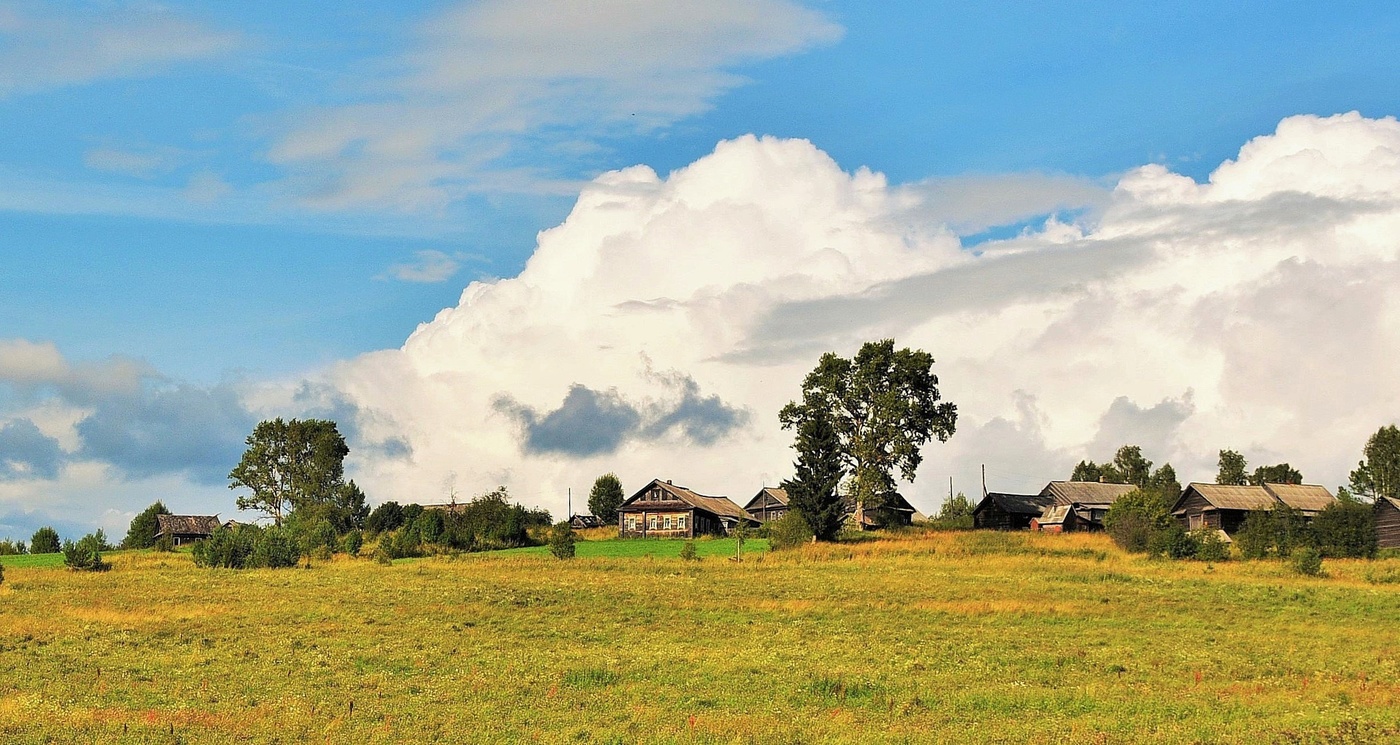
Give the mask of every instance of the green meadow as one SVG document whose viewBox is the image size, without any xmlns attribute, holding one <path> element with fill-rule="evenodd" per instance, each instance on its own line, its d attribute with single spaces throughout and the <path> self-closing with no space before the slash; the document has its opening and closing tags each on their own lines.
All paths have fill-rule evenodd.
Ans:
<svg viewBox="0 0 1400 745">
<path fill-rule="evenodd" d="M 186 553 L 114 552 L 112 571 L 90 575 L 6 561 L 0 613 L 0 742 L 223 743 L 596 742 L 1350 743 L 1400 741 L 1400 560 L 1326 562 L 1327 578 L 1302 578 L 1276 562 L 1164 562 L 1122 554 L 1104 536 L 908 532 L 878 540 L 769 553 L 757 541 L 738 563 L 730 541 L 700 541 L 700 562 L 679 560 L 679 541 L 584 541 L 575 560 L 558 562 L 540 549 L 432 558 L 385 564 L 342 557 L 309 568 L 241 571 L 196 569 Z"/>
</svg>

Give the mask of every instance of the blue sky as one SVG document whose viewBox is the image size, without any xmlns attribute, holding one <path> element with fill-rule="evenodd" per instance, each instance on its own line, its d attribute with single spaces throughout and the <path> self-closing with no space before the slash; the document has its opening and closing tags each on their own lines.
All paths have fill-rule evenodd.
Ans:
<svg viewBox="0 0 1400 745">
<path fill-rule="evenodd" d="M 71 357 L 138 356 L 175 376 L 209 382 L 233 370 L 284 375 L 354 353 L 399 344 L 413 327 L 454 302 L 466 279 L 515 274 L 533 249 L 535 233 L 562 220 L 572 203 L 568 184 L 483 187 L 428 209 L 391 209 L 373 203 L 304 210 L 271 187 L 291 170 L 268 159 L 281 120 L 306 108 L 375 101 L 425 23 L 450 7 L 443 3 L 298 4 L 178 3 L 155 15 L 163 22 L 191 23 L 212 41 L 182 58 L 12 90 L 0 100 L 0 179 L 33 196 L 0 212 L 0 312 L 7 336 L 53 340 Z M 1393 114 L 1400 91 L 1393 50 L 1400 47 L 1400 14 L 1388 3 L 1272 3 L 1056 4 L 815 3 L 807 6 L 840 29 L 761 60 L 742 54 L 721 69 L 745 80 L 698 97 L 695 115 L 661 114 L 644 129 L 562 120 L 500 138 L 515 148 L 488 166 L 534 168 L 540 177 L 567 182 L 640 162 L 664 172 L 695 160 L 720 140 L 751 132 L 810 139 L 849 169 L 863 164 L 900 182 L 963 174 L 1038 171 L 1104 178 L 1144 162 L 1161 161 L 1199 179 L 1248 139 L 1289 114 L 1358 110 L 1367 115 Z M 69 35 L 153 19 L 118 3 L 9 5 L 22 16 L 67 25 Z M 460 270 L 443 283 L 392 280 L 391 266 L 414 263 L 417 250 L 459 256 Z M 170 197 L 203 175 L 215 187 L 209 202 L 170 204 Z"/>
<path fill-rule="evenodd" d="M 1128 287 L 1140 256 L 1054 251 L 1137 223 L 1112 209 L 1125 200 L 1161 207 L 1136 186 L 1147 182 L 1200 209 L 1174 173 L 1202 183 L 1256 137 L 1269 139 L 1218 193 L 1256 205 L 1241 223 L 1266 232 L 1302 214 L 1334 221 L 1352 213 L 1330 202 L 1292 213 L 1273 208 L 1274 187 L 1328 168 L 1288 171 L 1314 151 L 1356 189 L 1384 192 L 1384 132 L 1400 109 L 1400 13 L 1392 3 L 874 3 L 767 0 L 683 2 L 516 0 L 326 3 L 0 2 L 0 423 L 0 537 L 40 521 L 118 525 L 155 490 L 212 511 L 229 499 L 219 477 L 250 423 L 266 415 L 340 415 L 355 436 L 353 472 L 391 498 L 394 483 L 437 484 L 452 476 L 468 491 L 516 481 L 541 505 L 599 468 L 648 474 L 662 454 L 614 463 L 643 431 L 703 454 L 750 437 L 754 459 L 733 489 L 782 478 L 787 456 L 769 421 L 806 362 L 783 354 L 851 344 L 836 331 L 817 339 L 807 308 L 871 308 L 854 326 L 941 343 L 962 331 L 926 336 L 945 308 L 990 307 L 1027 339 L 1025 305 L 1045 299 L 1015 286 L 1040 283 L 1088 305 L 1095 287 L 1054 283 L 1073 268 Z M 1079 396 L 1022 380 L 948 384 L 966 400 L 967 446 L 927 467 L 938 484 L 995 455 L 998 431 L 1039 454 L 990 469 L 1031 483 L 1126 436 L 1154 442 L 1177 463 L 1207 467 L 1217 438 L 1232 438 L 1255 459 L 1292 457 L 1279 442 L 1327 453 L 1319 469 L 1333 480 L 1354 455 L 1283 436 L 1244 435 L 1220 423 L 1242 411 L 1230 397 L 1250 375 L 1223 364 L 1217 387 L 1136 373 Z M 643 324 L 634 333 L 674 334 L 683 349 L 669 357 L 644 338 L 577 348 L 561 373 L 558 350 L 603 331 L 620 309 L 678 307 L 726 287 L 728 315 L 683 330 Z M 838 250 L 853 274 L 830 286 L 827 267 L 786 200 L 851 221 L 868 240 Z M 543 454 L 530 449 L 532 422 L 591 422 L 587 412 L 624 411 L 638 431 L 591 432 L 603 449 L 569 441 Z M 940 311 L 879 300 L 891 281 L 956 297 Z M 671 209 L 681 199 L 750 206 L 691 225 Z M 975 380 L 991 375 L 976 343 L 938 354 Z M 729 243 L 761 235 L 751 266 L 706 266 Z M 821 290 L 754 268 L 787 251 Z M 1257 231 L 1259 265 L 1284 274 L 1303 253 L 1273 256 Z M 1219 222 L 1200 214 L 1187 253 L 1218 240 Z M 958 262 L 1045 249 L 1034 264 Z M 1006 330 L 1000 354 L 1044 352 Z M 1065 323 L 1091 312 L 1077 304 L 1039 313 Z M 602 267 L 632 283 L 624 292 L 592 275 Z M 905 244 L 919 250 L 900 259 L 908 276 L 883 264 Z M 1231 301 L 1243 304 L 1258 290 L 1241 276 Z M 436 418 L 449 412 L 480 431 L 458 431 Z M 596 325 L 553 339 L 548 332 L 585 320 Z M 1368 421 L 1359 415 L 1336 425 L 1350 437 Z M 591 292 L 615 306 L 568 306 Z M 1382 155 L 1351 164 L 1357 142 Z M 1313 197 L 1341 198 L 1318 176 Z M 873 293 L 843 306 L 834 292 Z M 511 305 L 528 286 L 539 305 Z M 524 371 L 496 379 L 472 367 Z M 669 272 L 691 272 L 684 294 Z M 575 316 L 553 317 L 553 297 Z"/>
</svg>

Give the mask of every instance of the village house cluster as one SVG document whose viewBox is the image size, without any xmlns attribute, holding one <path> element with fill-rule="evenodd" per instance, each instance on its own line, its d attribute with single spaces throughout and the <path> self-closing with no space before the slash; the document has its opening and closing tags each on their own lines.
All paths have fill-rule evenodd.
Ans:
<svg viewBox="0 0 1400 745">
<path fill-rule="evenodd" d="M 782 517 L 789 511 L 789 496 L 783 488 L 763 487 L 742 507 L 727 497 L 704 495 L 668 480 L 654 479 L 623 502 L 618 511 L 618 534 L 625 538 L 692 538 L 708 535 L 727 535 L 740 523 L 752 528 Z M 1137 489 L 1134 485 L 1095 482 L 1051 481 L 1037 494 L 988 492 L 973 510 L 973 526 L 977 529 L 1067 532 L 1102 530 L 1104 517 L 1117 499 Z M 1308 521 L 1337 499 L 1324 486 L 1279 484 L 1240 486 L 1190 482 L 1173 505 L 1171 513 L 1187 530 L 1214 529 L 1229 543 L 1251 513 L 1269 511 L 1279 504 L 1297 510 Z M 221 524 L 216 516 L 160 515 L 157 537 L 168 536 L 176 546 L 208 537 Z M 909 525 L 923 517 L 902 495 L 891 493 L 880 526 L 855 508 L 847 515 L 864 529 Z M 1400 548 L 1400 500 L 1381 497 L 1374 507 L 1380 548 Z M 593 515 L 572 515 L 569 522 L 575 530 L 605 527 L 603 522 Z M 448 505 L 424 505 L 425 509 L 453 509 Z"/>
</svg>

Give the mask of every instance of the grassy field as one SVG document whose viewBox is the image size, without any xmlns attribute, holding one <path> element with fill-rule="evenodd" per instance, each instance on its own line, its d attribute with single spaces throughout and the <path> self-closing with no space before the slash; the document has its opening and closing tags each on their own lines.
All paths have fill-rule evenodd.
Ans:
<svg viewBox="0 0 1400 745">
<path fill-rule="evenodd" d="M 32 554 L 6 555 L 0 556 L 0 564 L 8 568 L 62 567 L 64 563 L 64 555 L 60 553 L 52 553 L 48 554 Z"/>
<path fill-rule="evenodd" d="M 111 572 L 85 576 L 59 568 L 9 567 L 0 596 L 0 742 L 687 742 L 1324 743 L 1400 741 L 1400 562 L 1327 562 L 1328 578 L 1298 578 L 1280 563 L 1166 563 L 1122 555 L 1099 535 L 906 534 L 884 540 L 689 563 L 607 541 L 568 563 L 527 551 L 424 559 L 387 566 L 343 558 L 305 570 L 197 570 L 184 554 L 116 553 Z"/>
</svg>

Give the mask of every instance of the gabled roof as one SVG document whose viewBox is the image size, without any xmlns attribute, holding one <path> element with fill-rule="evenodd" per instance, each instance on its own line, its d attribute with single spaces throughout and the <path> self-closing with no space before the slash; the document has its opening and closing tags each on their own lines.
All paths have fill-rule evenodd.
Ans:
<svg viewBox="0 0 1400 745">
<path fill-rule="evenodd" d="M 157 515 L 158 525 L 157 536 L 164 535 L 211 535 L 221 524 L 217 516 L 203 516 L 165 515 Z"/>
<path fill-rule="evenodd" d="M 1303 512 L 1315 513 L 1325 508 L 1336 500 L 1324 486 L 1310 485 L 1265 484 L 1261 486 L 1192 483 L 1187 486 L 1177 504 L 1178 506 L 1193 491 L 1198 494 L 1214 508 L 1223 510 L 1258 511 L 1272 510 L 1277 504 L 1283 504 Z"/>
<path fill-rule="evenodd" d="M 1377 498 L 1376 505 L 1380 506 L 1382 502 L 1388 503 L 1389 505 L 1397 510 L 1400 510 L 1400 499 L 1381 496 Z"/>
<path fill-rule="evenodd" d="M 1039 515 L 1053 502 L 1053 498 L 1045 494 L 1032 495 L 988 492 L 973 510 L 974 514 L 978 513 L 990 505 L 994 504 L 1009 513 Z"/>
<path fill-rule="evenodd" d="M 1247 485 L 1226 485 L 1199 483 L 1189 483 L 1183 493 L 1182 500 L 1190 492 L 1195 491 L 1210 504 L 1218 509 L 1251 511 L 1260 510 L 1269 510 L 1279 503 L 1271 494 L 1262 487 Z"/>
<path fill-rule="evenodd" d="M 659 479 L 654 479 L 622 504 L 618 509 L 626 509 L 653 488 L 658 487 L 675 499 L 696 508 L 708 511 L 720 517 L 726 517 L 753 522 L 752 517 L 745 511 L 727 497 L 702 495 L 690 489 Z"/>
<path fill-rule="evenodd" d="M 758 493 L 745 504 L 744 509 L 748 510 L 752 509 L 765 499 L 765 497 L 785 506 L 789 504 L 789 497 L 785 489 L 774 487 L 763 487 Z"/>
<path fill-rule="evenodd" d="M 1280 501 L 1295 509 L 1306 512 L 1319 512 L 1338 500 L 1324 487 L 1319 485 L 1307 485 L 1273 484 L 1266 483 L 1262 487 Z"/>
<path fill-rule="evenodd" d="M 1110 505 L 1119 497 L 1136 490 L 1136 486 L 1129 484 L 1115 484 L 1098 482 L 1052 481 L 1041 491 L 1040 496 L 1050 496 L 1056 505 L 1077 504 L 1104 506 Z"/>
</svg>

